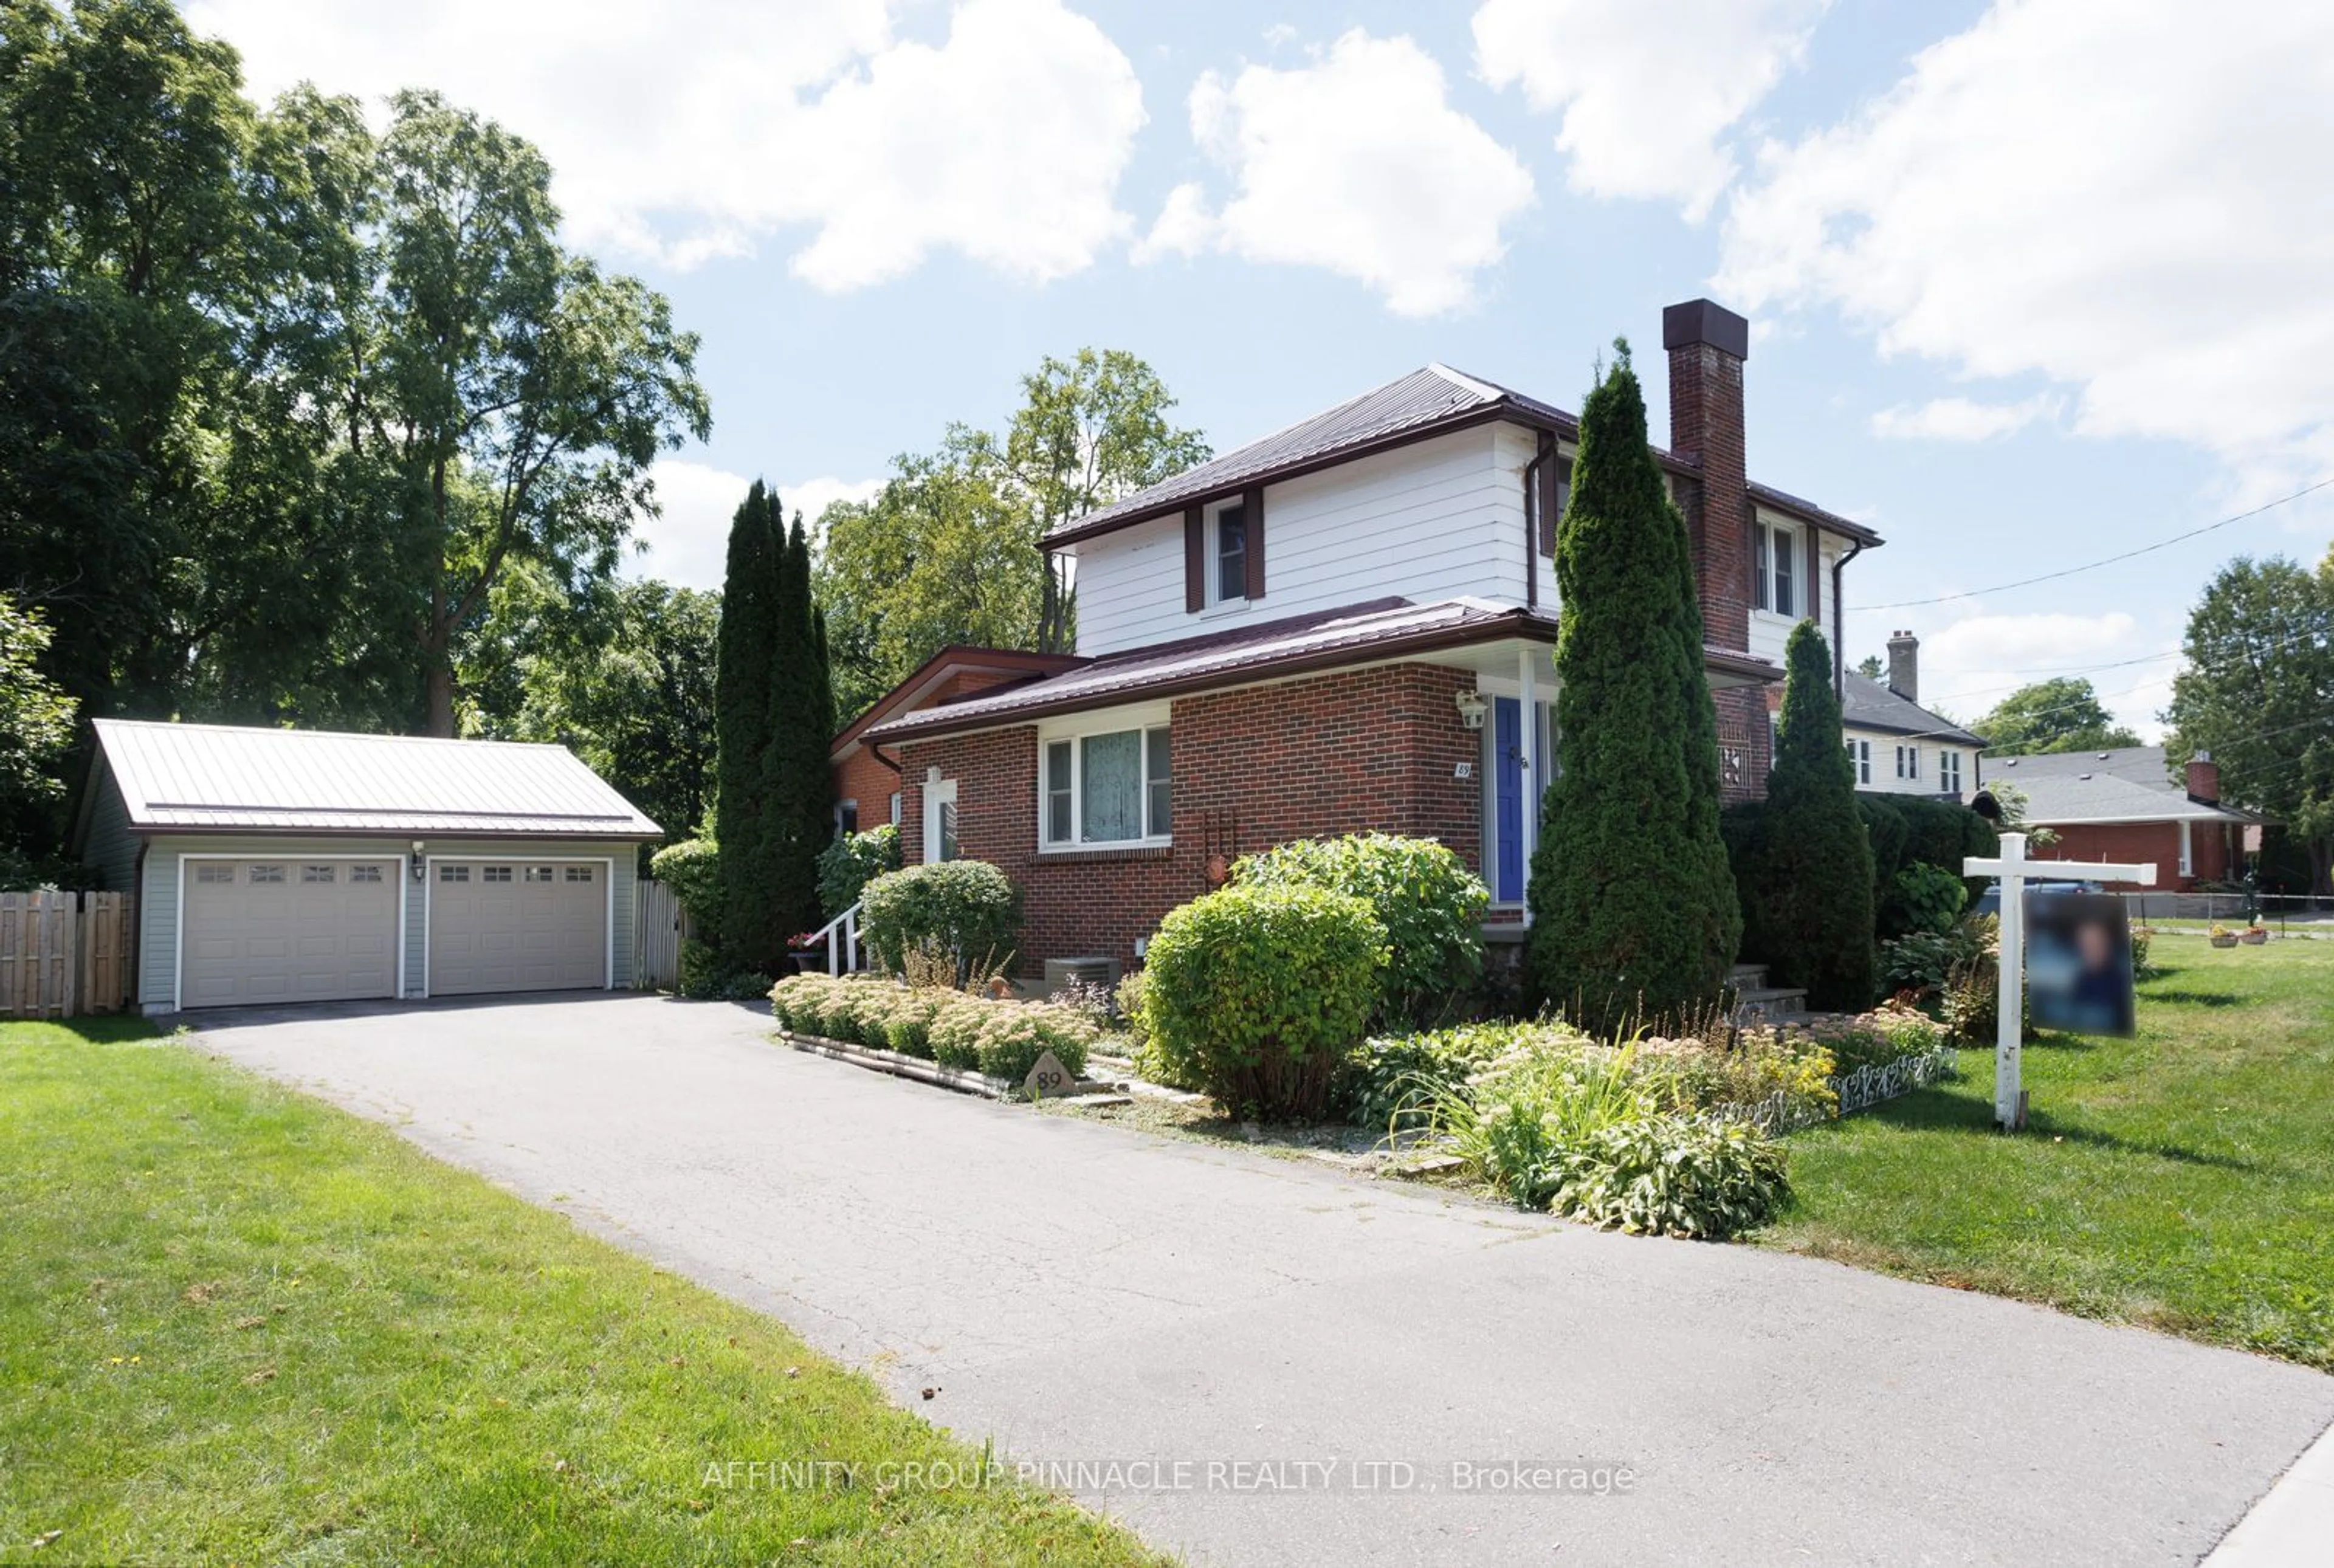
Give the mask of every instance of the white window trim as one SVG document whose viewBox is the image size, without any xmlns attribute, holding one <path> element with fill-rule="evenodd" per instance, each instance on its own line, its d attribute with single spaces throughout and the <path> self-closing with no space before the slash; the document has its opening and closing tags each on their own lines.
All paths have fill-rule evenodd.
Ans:
<svg viewBox="0 0 2334 1568">
<path fill-rule="evenodd" d="M 606 856 L 508 855 L 491 853 L 450 853 L 424 855 L 422 930 L 422 986 L 416 996 L 425 998 L 430 995 L 430 931 L 437 865 L 441 861 L 476 863 L 509 861 L 514 867 L 523 864 L 542 865 L 593 864 L 605 868 L 603 876 L 598 880 L 603 894 L 605 937 L 603 990 L 614 990 L 616 891 L 613 872 L 614 858 Z M 401 884 L 400 892 L 400 919 L 403 910 Z"/>
<path fill-rule="evenodd" d="M 1220 593 L 1220 522 L 1223 511 L 1234 507 L 1246 507 L 1245 495 L 1234 495 L 1210 503 L 1205 507 L 1203 536 L 1204 613 L 1238 611 L 1248 608 L 1256 602 L 1245 594 L 1228 596 Z M 1253 543 L 1254 532 L 1252 524 L 1249 531 L 1249 544 Z"/>
<path fill-rule="evenodd" d="M 1798 625 L 1807 619 L 1807 534 L 1802 534 L 1797 523 L 1781 523 L 1764 513 L 1750 519 L 1750 528 L 1767 531 L 1767 570 L 1750 592 L 1750 613 L 1775 625 Z M 1790 614 L 1774 608 L 1774 563 L 1780 558 L 1790 560 Z M 1758 534 L 1750 541 L 1750 574 L 1758 577 Z M 1760 605 L 1760 594 L 1768 600 Z"/>
<path fill-rule="evenodd" d="M 171 1012 L 183 1012 L 183 966 L 186 928 L 184 913 L 189 861 L 273 861 L 283 857 L 264 853 L 237 852 L 181 851 L 177 858 L 172 963 Z M 300 856 L 300 860 L 317 862 L 336 861 L 381 862 L 394 868 L 398 885 L 397 955 L 394 976 L 394 998 L 406 999 L 406 960 L 408 941 L 407 902 L 409 879 L 404 874 L 405 856 L 393 851 L 366 854 L 319 853 Z"/>
<path fill-rule="evenodd" d="M 1172 833 L 1147 834 L 1140 838 L 1089 842 L 1082 841 L 1084 794 L 1082 740 L 1089 737 L 1140 729 L 1146 736 L 1142 747 L 1145 819 L 1148 826 L 1148 732 L 1163 728 L 1171 732 L 1171 768 L 1173 746 L 1170 704 L 1155 704 L 1050 721 L 1038 726 L 1035 783 L 1037 845 L 1041 856 L 1107 853 L 1172 846 Z M 1050 745 L 1063 741 L 1072 742 L 1071 839 L 1062 842 L 1049 842 L 1046 760 Z"/>
<path fill-rule="evenodd" d="M 1867 739 L 1850 736 L 1846 739 L 1846 746 L 1856 771 L 1856 781 L 1859 786 L 1869 786 L 1872 781 L 1871 767 L 1871 742 Z"/>
</svg>

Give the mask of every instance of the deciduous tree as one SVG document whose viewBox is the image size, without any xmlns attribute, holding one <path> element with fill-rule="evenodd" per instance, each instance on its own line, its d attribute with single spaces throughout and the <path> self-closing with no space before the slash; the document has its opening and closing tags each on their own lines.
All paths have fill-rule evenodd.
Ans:
<svg viewBox="0 0 2334 1568">
<path fill-rule="evenodd" d="M 2089 678 L 2069 676 L 2031 683 L 2005 697 L 1993 709 L 1969 727 L 1986 739 L 1989 751 L 2004 755 L 2034 755 L 2133 746 L 2141 744 L 2136 733 L 2117 724 L 2101 704 Z"/>
<path fill-rule="evenodd" d="M 2223 798 L 2268 815 L 2308 851 L 2313 892 L 2334 896 L 2334 551 L 2315 572 L 2287 558 L 2237 559 L 2213 578 L 2192 612 L 2184 640 L 2185 666 L 2175 679 L 2166 747 L 2168 763 L 2176 768 L 2198 752 L 2209 752 L 2218 765 Z"/>
</svg>

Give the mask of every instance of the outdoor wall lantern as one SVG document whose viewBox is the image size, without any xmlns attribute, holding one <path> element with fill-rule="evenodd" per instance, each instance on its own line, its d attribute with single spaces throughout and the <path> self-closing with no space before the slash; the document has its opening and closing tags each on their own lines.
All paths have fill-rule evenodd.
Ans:
<svg viewBox="0 0 2334 1568">
<path fill-rule="evenodd" d="M 1463 727 L 1471 731 L 1480 731 L 1483 726 L 1487 705 L 1482 697 L 1474 690 L 1461 690 L 1456 695 L 1455 699 Z"/>
<path fill-rule="evenodd" d="M 417 882 L 424 880 L 425 861 L 424 855 L 425 846 L 424 841 L 411 841 L 410 860 L 411 879 Z"/>
</svg>

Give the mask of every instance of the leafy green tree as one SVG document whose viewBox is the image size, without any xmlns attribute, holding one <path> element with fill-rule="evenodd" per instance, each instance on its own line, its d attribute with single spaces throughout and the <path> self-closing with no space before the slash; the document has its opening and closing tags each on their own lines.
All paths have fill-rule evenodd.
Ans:
<svg viewBox="0 0 2334 1568">
<path fill-rule="evenodd" d="M 455 726 L 454 660 L 460 631 L 486 609 L 486 597 L 505 567 L 522 560 L 542 561 L 572 587 L 612 578 L 632 521 L 655 505 L 648 471 L 658 452 L 710 434 L 706 399 L 693 375 L 697 337 L 675 330 L 668 303 L 632 277 L 610 276 L 559 246 L 548 164 L 523 139 L 427 91 L 400 92 L 381 149 L 388 199 L 380 236 L 384 326 L 375 440 L 391 457 L 420 575 L 420 637 L 429 733 L 450 736 Z"/>
<path fill-rule="evenodd" d="M 1202 436 L 1168 423 L 1173 401 L 1152 369 L 1130 353 L 1086 349 L 1069 361 L 1049 358 L 1023 380 L 1024 400 L 1001 438 L 965 424 L 951 425 L 937 453 L 896 457 L 892 478 L 871 502 L 836 504 L 824 515 L 816 593 L 829 629 L 838 714 L 855 716 L 943 647 L 952 644 L 1066 649 L 1075 630 L 1072 597 L 1038 544 L 1050 530 L 1209 457 Z"/>
<path fill-rule="evenodd" d="M 476 648 L 462 667 L 464 734 L 565 745 L 665 830 L 668 842 L 688 838 L 702 819 L 712 794 L 716 746 L 714 711 L 715 656 L 719 620 L 719 596 L 653 581 L 614 582 L 574 601 L 549 589 L 527 595 L 511 590 L 534 582 L 533 573 L 508 576 Z"/>
<path fill-rule="evenodd" d="M 1828 646 L 1813 621 L 1802 620 L 1787 644 L 1787 678 L 1772 767 L 1743 899 L 1747 945 L 1783 985 L 1804 986 L 1811 1006 L 1827 1011 L 1861 1012 L 1873 1000 L 1876 919 L 1873 852 L 1857 804 L 1854 765 L 1846 751 Z"/>
<path fill-rule="evenodd" d="M 1125 351 L 1086 348 L 1067 361 L 1050 356 L 1023 380 L 1024 403 L 1012 418 L 1003 444 L 1003 462 L 1027 507 L 1033 538 L 1210 457 L 1210 449 L 1201 431 L 1172 427 L 1166 417 L 1175 402 L 1149 364 Z M 1036 646 L 1042 651 L 1067 651 L 1073 645 L 1071 591 L 1056 571 L 1046 572 Z"/>
<path fill-rule="evenodd" d="M 777 524 L 778 502 L 757 479 L 732 519 L 717 642 L 715 706 L 719 829 L 718 938 L 725 957 L 738 967 L 775 974 L 789 934 L 767 846 L 772 824 L 764 769 L 770 742 L 786 546 Z"/>
<path fill-rule="evenodd" d="M 38 614 L 22 607 L 7 593 L 0 592 L 0 858 L 30 850 L 44 851 L 57 837 L 53 813 L 64 795 L 64 786 L 55 771 L 72 739 L 75 703 L 41 672 L 37 663 L 51 643 L 51 631 Z"/>
<path fill-rule="evenodd" d="M 759 775 L 762 873 L 770 881 L 773 915 L 786 937 L 805 932 L 820 925 L 819 857 L 834 835 L 829 744 L 835 726 L 823 624 L 812 602 L 810 553 L 802 520 L 797 515 L 781 557 L 771 653 L 767 736 Z"/>
<path fill-rule="evenodd" d="M 2236 559 L 2214 576 L 2192 612 L 2184 640 L 2185 668 L 2175 676 L 2167 720 L 2167 762 L 2177 767 L 2199 751 L 2209 751 L 2218 766 L 2223 798 L 2267 815 L 2307 851 L 2313 893 L 2334 896 L 2334 551 L 2315 572 L 2286 558 Z"/>
<path fill-rule="evenodd" d="M 2059 677 L 2024 686 L 2002 699 L 1991 712 L 1969 727 L 1986 739 L 1989 750 L 2004 755 L 2036 755 L 2135 746 L 2142 743 L 2132 730 L 2117 724 L 2099 702 L 2090 679 L 2081 677 Z"/>
<path fill-rule="evenodd" d="M 1624 341 L 1617 362 L 1589 394 L 1583 409 L 1570 499 L 1558 530 L 1555 568 L 1564 611 L 1556 655 L 1560 768 L 1543 795 L 1543 824 L 1528 893 L 1533 917 L 1526 976 L 1531 995 L 1596 1030 L 1613 1031 L 1637 1020 L 1673 1022 L 1717 997 L 1740 942 L 1741 917 L 1719 827 L 1719 765 L 1714 710 L 1703 671 L 1702 630 L 1687 533 L 1647 446 L 1644 403 Z"/>
<path fill-rule="evenodd" d="M 1881 659 L 1876 655 L 1866 655 L 1855 667 L 1856 672 L 1866 678 L 1877 680 L 1885 679 L 1886 671 Z"/>
</svg>

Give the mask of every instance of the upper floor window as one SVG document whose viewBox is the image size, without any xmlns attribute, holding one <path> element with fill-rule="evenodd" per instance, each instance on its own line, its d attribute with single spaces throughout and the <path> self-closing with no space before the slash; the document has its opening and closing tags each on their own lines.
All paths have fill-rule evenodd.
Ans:
<svg viewBox="0 0 2334 1568">
<path fill-rule="evenodd" d="M 1042 748 L 1040 790 L 1041 838 L 1047 848 L 1166 842 L 1171 829 L 1172 749 L 1169 727 L 1161 725 L 1046 740 Z"/>
<path fill-rule="evenodd" d="M 1235 503 L 1225 505 L 1216 515 L 1213 526 L 1214 531 L 1212 602 L 1229 602 L 1245 600 L 1248 596 L 1249 528 L 1245 504 Z"/>
<path fill-rule="evenodd" d="M 1795 531 L 1782 524 L 1761 522 L 1754 524 L 1754 602 L 1757 608 L 1788 617 L 1799 615 L 1798 565 L 1798 537 Z"/>
</svg>

